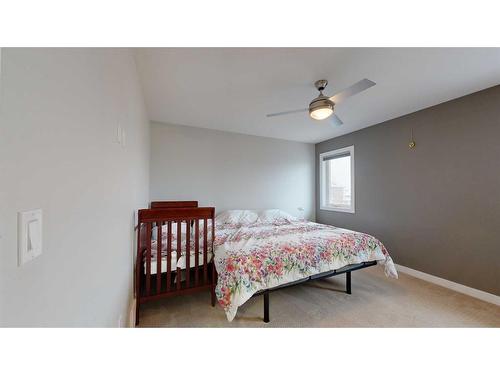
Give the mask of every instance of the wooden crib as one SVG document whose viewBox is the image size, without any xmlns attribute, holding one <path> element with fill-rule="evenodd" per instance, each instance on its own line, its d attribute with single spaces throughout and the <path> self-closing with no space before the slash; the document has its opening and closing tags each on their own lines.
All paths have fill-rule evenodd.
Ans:
<svg viewBox="0 0 500 375">
<path fill-rule="evenodd" d="M 198 207 L 198 201 L 163 201 L 161 202 L 152 202 L 149 209 L 142 209 L 138 211 L 137 243 L 137 251 L 135 273 L 136 319 L 135 325 L 139 325 L 139 315 L 140 305 L 150 300 L 197 292 L 210 289 L 212 306 L 215 306 L 215 296 L 216 274 L 213 259 L 213 241 L 215 237 L 215 207 Z"/>
</svg>

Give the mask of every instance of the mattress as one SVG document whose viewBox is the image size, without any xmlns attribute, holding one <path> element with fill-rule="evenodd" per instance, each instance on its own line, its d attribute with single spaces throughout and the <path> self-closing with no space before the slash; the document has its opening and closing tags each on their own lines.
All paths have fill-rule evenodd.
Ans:
<svg viewBox="0 0 500 375">
<path fill-rule="evenodd" d="M 186 269 L 186 251 L 187 245 L 186 230 L 187 232 L 186 223 L 183 222 L 181 228 L 181 236 L 178 238 L 177 227 L 175 223 L 172 224 L 171 233 L 171 271 L 176 271 L 177 268 Z M 156 274 L 157 270 L 157 263 L 158 253 L 157 249 L 158 245 L 157 236 L 157 230 L 153 228 L 151 243 L 151 267 L 150 274 Z M 161 272 L 167 272 L 167 225 L 163 225 L 162 229 L 161 254 Z M 194 268 L 196 257 L 194 231 L 191 231 L 189 236 L 190 244 L 190 268 Z M 203 235 L 204 229 L 203 224 L 200 224 L 199 235 L 199 246 L 198 250 L 199 256 L 198 261 L 200 266 L 204 264 L 203 256 L 204 240 Z M 177 247 L 179 238 L 181 239 L 180 248 L 181 256 L 177 259 Z M 207 258 L 207 263 L 211 261 L 213 256 L 211 251 L 208 251 Z M 146 273 L 147 260 L 145 258 L 144 263 L 144 273 Z M 211 231 L 208 234 L 208 240 L 211 240 Z"/>
<path fill-rule="evenodd" d="M 177 257 L 177 253 L 174 251 L 171 256 L 171 271 L 176 271 L 178 268 L 182 269 L 186 269 L 186 257 L 184 253 L 178 260 Z M 157 270 L 157 259 L 152 257 L 151 262 L 151 270 L 150 274 L 152 275 L 156 274 Z M 162 256 L 161 261 L 161 272 L 167 272 L 167 256 Z M 194 268 L 195 264 L 195 253 L 191 253 L 190 260 L 190 268 Z M 199 254 L 199 266 L 204 264 L 203 254 L 201 251 Z M 207 262 L 210 262 L 212 258 L 212 254 L 210 251 L 207 255 Z M 147 261 L 145 259 L 144 264 L 144 272 L 146 275 L 146 265 Z"/>
</svg>

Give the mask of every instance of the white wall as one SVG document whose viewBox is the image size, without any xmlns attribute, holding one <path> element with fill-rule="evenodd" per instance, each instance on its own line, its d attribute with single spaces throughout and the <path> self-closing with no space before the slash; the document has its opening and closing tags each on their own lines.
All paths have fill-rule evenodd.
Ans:
<svg viewBox="0 0 500 375">
<path fill-rule="evenodd" d="M 0 326 L 117 326 L 120 314 L 125 325 L 132 292 L 133 208 L 144 206 L 148 200 L 149 162 L 150 148 L 149 129 L 133 58 L 128 50 L 116 49 L 3 49 L 0 106 Z M 35 208 L 43 208 L 43 255 L 22 267 L 17 267 L 17 212 Z M 119 123 L 127 132 L 126 147 L 116 143 L 116 128 Z"/>
<path fill-rule="evenodd" d="M 217 212 L 236 208 L 251 209 L 279 208 L 299 216 L 298 207 L 303 207 L 307 218 L 314 218 L 315 203 L 314 186 L 315 171 L 314 166 L 314 144 L 308 144 L 192 127 L 153 123 L 151 133 L 152 142 L 151 151 L 150 192 L 151 200 L 178 200 L 189 199 L 198 200 L 203 205 L 215 205 Z"/>
</svg>

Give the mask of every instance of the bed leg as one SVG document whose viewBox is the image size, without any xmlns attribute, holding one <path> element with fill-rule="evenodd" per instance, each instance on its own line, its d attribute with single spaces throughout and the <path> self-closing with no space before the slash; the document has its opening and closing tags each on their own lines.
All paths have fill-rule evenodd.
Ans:
<svg viewBox="0 0 500 375">
<path fill-rule="evenodd" d="M 269 323 L 270 320 L 269 315 L 269 292 L 264 292 L 263 296 L 264 298 L 264 320 L 262 320 L 266 323 Z"/>
<path fill-rule="evenodd" d="M 347 294 L 351 294 L 351 271 L 347 271 L 346 274 L 346 292 Z"/>
</svg>

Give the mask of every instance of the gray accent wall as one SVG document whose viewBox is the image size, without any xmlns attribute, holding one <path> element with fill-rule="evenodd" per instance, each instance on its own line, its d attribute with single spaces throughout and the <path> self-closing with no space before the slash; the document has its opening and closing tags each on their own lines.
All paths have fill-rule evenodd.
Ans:
<svg viewBox="0 0 500 375">
<path fill-rule="evenodd" d="M 386 245 L 395 263 L 491 293 L 500 295 L 500 85 L 491 88 L 336 138 L 316 144 L 316 209 L 319 222 L 369 233 L 377 237 Z M 318 157 L 320 153 L 351 145 L 355 147 L 355 183 L 356 205 L 354 214 L 319 210 L 319 182 Z M 416 147 L 410 150 L 408 145 L 411 129 L 413 129 Z"/>
<path fill-rule="evenodd" d="M 296 216 L 302 214 L 296 209 L 302 206 L 306 218 L 314 219 L 314 177 L 314 144 L 309 144 L 193 127 L 153 123 L 151 130 L 152 143 L 151 148 L 150 192 L 151 200 L 197 200 L 203 205 L 214 205 L 218 213 L 230 209 L 253 209 L 280 208 Z"/>
</svg>

